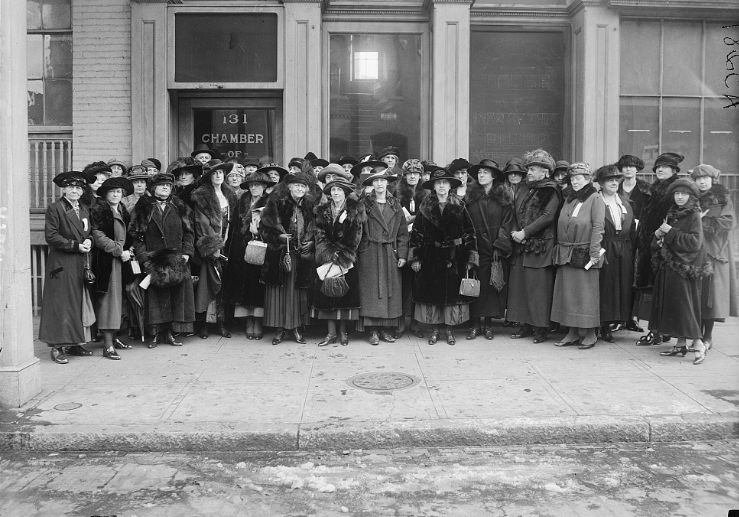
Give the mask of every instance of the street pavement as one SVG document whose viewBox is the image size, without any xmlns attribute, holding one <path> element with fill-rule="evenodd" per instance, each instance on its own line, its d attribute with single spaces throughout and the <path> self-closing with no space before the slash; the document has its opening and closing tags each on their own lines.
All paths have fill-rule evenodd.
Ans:
<svg viewBox="0 0 739 517">
<path fill-rule="evenodd" d="M 497 327 L 495 339 L 466 341 L 459 331 L 457 345 L 428 345 L 424 339 L 404 337 L 397 342 L 370 346 L 364 336 L 352 335 L 349 346 L 316 347 L 324 329 L 315 326 L 303 346 L 289 340 L 272 347 L 269 332 L 262 341 L 247 341 L 242 330 L 229 339 L 214 335 L 206 340 L 188 336 L 183 347 L 160 346 L 152 350 L 138 342 L 133 349 L 120 351 L 120 362 L 103 358 L 101 344 L 90 344 L 94 357 L 71 357 L 68 365 L 53 364 L 44 343 L 34 344 L 41 362 L 42 392 L 22 408 L 0 411 L 0 451 L 109 451 L 312 450 L 619 442 L 667 442 L 691 439 L 716 440 L 739 438 L 739 318 L 715 325 L 714 345 L 703 365 L 692 365 L 693 356 L 662 357 L 658 354 L 672 345 L 635 347 L 639 333 L 619 331 L 613 344 L 600 341 L 592 350 L 552 346 L 560 336 L 536 345 L 530 339 L 510 340 L 510 328 Z"/>
</svg>

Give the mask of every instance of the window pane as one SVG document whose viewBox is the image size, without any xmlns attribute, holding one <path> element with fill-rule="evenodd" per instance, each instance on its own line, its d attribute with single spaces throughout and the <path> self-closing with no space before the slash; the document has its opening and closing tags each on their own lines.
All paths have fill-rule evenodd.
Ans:
<svg viewBox="0 0 739 517">
<path fill-rule="evenodd" d="M 705 127 L 704 138 L 704 149 L 703 162 L 713 165 L 725 173 L 739 173 L 739 109 L 733 108 L 724 108 L 728 103 L 722 99 L 706 99 L 704 122 Z"/>
<path fill-rule="evenodd" d="M 182 82 L 273 82 L 277 80 L 277 14 L 224 14 L 178 13 L 175 17 L 175 80 Z"/>
<path fill-rule="evenodd" d="M 41 12 L 41 0 L 27 0 L 26 6 L 27 8 L 27 29 L 31 30 L 36 29 L 42 29 Z"/>
<path fill-rule="evenodd" d="M 680 169 L 688 170 L 700 162 L 700 100 L 696 99 L 674 98 L 663 98 L 662 121 L 662 152 L 676 152 L 684 155 L 685 159 Z"/>
<path fill-rule="evenodd" d="M 30 125 L 44 125 L 43 115 L 44 89 L 42 80 L 33 80 L 27 82 L 28 123 Z"/>
<path fill-rule="evenodd" d="M 27 35 L 27 53 L 26 57 L 27 63 L 27 79 L 41 79 L 43 76 L 43 40 L 44 36 L 39 34 L 40 35 Z"/>
<path fill-rule="evenodd" d="M 470 107 L 470 161 L 476 162 L 483 158 L 492 158 L 503 163 L 513 156 L 520 156 L 526 151 L 538 147 L 544 148 L 557 158 L 570 158 L 563 155 L 564 71 L 564 33 L 478 31 L 473 30 L 471 36 L 471 46 Z"/>
<path fill-rule="evenodd" d="M 723 29 L 721 24 L 707 24 L 706 29 L 705 77 L 706 89 L 705 94 L 711 96 L 720 96 L 732 92 L 728 89 L 736 87 L 737 83 L 731 80 L 737 80 L 737 76 L 733 76 L 725 83 L 726 76 L 731 73 L 739 73 L 739 45 L 727 45 L 723 38 L 728 37 L 733 39 L 737 38 L 739 28 Z"/>
<path fill-rule="evenodd" d="M 71 0 L 43 0 L 42 15 L 44 29 L 66 29 L 71 28 Z"/>
<path fill-rule="evenodd" d="M 45 89 L 46 93 L 45 100 L 45 125 L 72 125 L 72 81 L 68 79 L 59 79 L 57 80 L 45 80 Z"/>
<path fill-rule="evenodd" d="M 620 140 L 619 144 L 620 154 L 632 154 L 639 157 L 646 163 L 652 162 L 659 155 L 659 137 L 658 133 L 659 113 L 658 99 L 652 98 L 622 97 L 620 103 Z"/>
<path fill-rule="evenodd" d="M 664 22 L 663 94 L 684 94 L 697 95 L 701 94 L 701 83 L 702 24 L 698 23 L 680 22 Z"/>
<path fill-rule="evenodd" d="M 72 39 L 71 35 L 46 35 L 44 42 L 44 63 L 45 77 L 50 78 L 72 78 Z"/>
<path fill-rule="evenodd" d="M 621 25 L 621 52 L 620 81 L 622 94 L 659 94 L 660 59 L 659 55 L 660 49 L 660 22 L 646 21 L 624 21 Z"/>
<path fill-rule="evenodd" d="M 376 152 L 392 144 L 400 149 L 400 161 L 413 157 L 420 157 L 420 89 L 422 48 L 420 35 L 395 34 L 371 35 L 331 34 L 330 39 L 330 160 L 336 160 L 343 155 L 359 156 L 371 152 Z M 359 79 L 355 73 L 352 77 L 352 67 L 361 57 L 375 54 L 377 61 L 377 79 Z M 364 72 L 375 72 L 369 65 Z"/>
<path fill-rule="evenodd" d="M 233 158 L 243 158 L 247 156 L 258 159 L 262 163 L 274 162 L 274 132 L 275 110 L 262 108 L 244 109 L 199 109 L 193 109 L 193 127 L 194 131 L 193 140 L 196 146 L 203 143 L 218 151 L 222 157 Z"/>
</svg>

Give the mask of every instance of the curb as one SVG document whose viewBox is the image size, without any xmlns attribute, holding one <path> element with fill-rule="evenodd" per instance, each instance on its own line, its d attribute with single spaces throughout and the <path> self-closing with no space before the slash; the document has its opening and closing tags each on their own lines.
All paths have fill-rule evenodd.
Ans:
<svg viewBox="0 0 739 517">
<path fill-rule="evenodd" d="M 400 447 L 476 447 L 510 445 L 543 445 L 638 442 L 678 442 L 692 439 L 709 440 L 739 439 L 739 415 L 690 414 L 681 416 L 665 415 L 643 417 L 585 416 L 574 417 L 449 420 L 395 422 L 355 421 L 348 423 L 333 422 L 308 424 L 225 425 L 217 424 L 138 426 L 20 425 L 0 424 L 0 451 L 41 452 L 88 451 L 157 452 L 192 451 L 276 451 L 358 449 L 382 449 Z"/>
</svg>

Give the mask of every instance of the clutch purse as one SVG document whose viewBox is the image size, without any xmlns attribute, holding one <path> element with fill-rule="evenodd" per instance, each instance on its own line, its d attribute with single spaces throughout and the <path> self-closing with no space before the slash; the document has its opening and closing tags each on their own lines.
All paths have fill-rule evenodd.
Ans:
<svg viewBox="0 0 739 517">
<path fill-rule="evenodd" d="M 245 251 L 244 260 L 248 264 L 260 266 L 264 264 L 267 246 L 267 244 L 258 240 L 252 240 L 247 243 Z"/>
</svg>

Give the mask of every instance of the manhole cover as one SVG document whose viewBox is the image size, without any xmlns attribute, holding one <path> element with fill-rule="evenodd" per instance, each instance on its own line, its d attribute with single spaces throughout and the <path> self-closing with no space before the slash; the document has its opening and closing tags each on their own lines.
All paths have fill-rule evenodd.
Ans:
<svg viewBox="0 0 739 517">
<path fill-rule="evenodd" d="M 68 411 L 76 409 L 82 406 L 82 404 L 74 402 L 69 402 L 67 403 L 62 403 L 55 406 L 54 407 L 55 410 L 64 411 Z"/>
<path fill-rule="evenodd" d="M 376 391 L 390 391 L 404 389 L 413 386 L 420 381 L 415 377 L 407 374 L 394 372 L 377 372 L 375 373 L 363 373 L 350 378 L 347 382 L 350 386 L 365 390 Z"/>
</svg>

